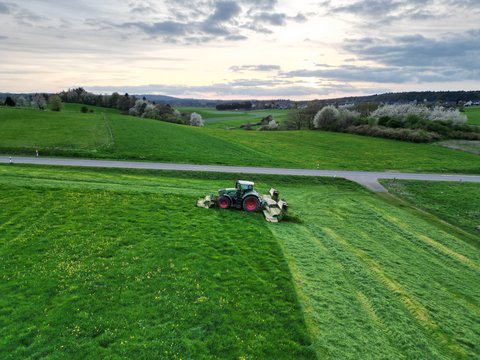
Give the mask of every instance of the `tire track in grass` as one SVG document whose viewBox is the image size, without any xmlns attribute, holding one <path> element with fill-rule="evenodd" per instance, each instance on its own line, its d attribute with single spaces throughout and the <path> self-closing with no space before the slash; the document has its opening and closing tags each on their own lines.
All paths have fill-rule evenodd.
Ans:
<svg viewBox="0 0 480 360">
<path fill-rule="evenodd" d="M 409 214 L 405 212 L 404 214 L 388 215 L 388 210 L 366 202 L 365 207 L 374 214 L 377 214 L 378 223 L 383 229 L 383 233 L 393 236 L 397 239 L 398 245 L 404 245 L 406 240 L 416 248 L 421 253 L 415 253 L 415 256 L 422 254 L 425 264 L 432 263 L 431 268 L 441 269 L 447 272 L 451 277 L 466 268 L 471 275 L 478 276 L 479 265 L 474 261 L 466 256 L 431 238 L 419 232 L 418 229 L 423 229 L 424 232 L 430 232 L 436 229 L 420 220 L 416 223 L 415 229 L 412 225 L 406 225 L 400 220 L 400 216 L 405 219 L 409 219 Z M 448 239 L 450 243 L 455 244 L 455 240 L 466 248 L 470 248 L 470 255 L 476 254 L 477 250 L 469 244 L 465 243 L 449 234 L 443 231 L 435 236 L 443 235 L 443 238 Z M 445 267 L 445 260 L 450 263 L 451 267 Z M 419 263 L 420 267 L 424 264 Z M 433 256 L 435 254 L 440 256 Z M 414 260 L 412 258 L 407 260 Z"/>
<path fill-rule="evenodd" d="M 430 332 L 439 340 L 438 344 L 439 344 L 456 357 L 466 357 L 467 355 L 464 349 L 456 343 L 451 340 L 448 336 L 441 331 L 441 327 L 435 322 L 430 317 L 427 309 L 422 304 L 417 301 L 399 284 L 384 272 L 380 265 L 372 259 L 367 256 L 364 252 L 354 247 L 330 228 L 327 227 L 322 229 L 328 236 L 345 247 L 354 254 L 362 261 L 376 274 L 379 279 L 390 291 L 396 295 L 404 305 L 407 310 L 416 318 L 420 325 Z"/>
<path fill-rule="evenodd" d="M 381 320 L 372 318 L 371 313 L 366 309 L 363 299 L 358 299 L 358 285 L 350 275 L 345 263 L 338 261 L 338 255 L 325 245 L 316 232 L 304 226 L 289 224 L 280 228 L 272 225 L 272 231 L 281 244 L 296 283 L 296 289 L 303 306 L 306 322 L 313 339 L 317 353 L 320 358 L 329 357 L 356 358 L 360 354 L 382 357 L 392 356 L 401 357 L 401 352 L 395 337 L 384 324 Z M 368 340 L 364 337 L 368 333 Z"/>
<path fill-rule="evenodd" d="M 384 214 L 385 219 L 394 224 L 407 233 L 408 233 L 434 248 L 435 249 L 465 265 L 470 267 L 475 270 L 480 271 L 480 266 L 466 256 L 462 255 L 428 236 L 425 235 L 411 229 L 406 226 L 396 217 L 386 214 Z"/>
<path fill-rule="evenodd" d="M 441 289 L 440 293 L 445 292 L 451 294 L 452 297 L 463 304 L 462 306 L 468 308 L 473 311 L 480 315 L 480 308 L 470 300 L 466 298 L 460 294 L 456 293 L 449 289 L 445 287 L 443 283 L 441 283 L 433 277 L 428 280 L 435 286 L 432 287 L 436 288 Z M 397 265 L 404 264 L 406 259 L 410 259 L 411 261 L 411 257 L 405 258 L 399 255 L 399 251 L 395 252 L 387 247 L 384 242 L 379 242 L 377 245 L 385 255 L 384 258 L 389 258 L 393 263 Z M 368 243 L 370 239 L 369 234 L 357 228 L 356 231 L 356 235 L 362 239 L 362 243 Z M 437 270 L 442 269 L 442 265 L 445 265 L 439 260 L 435 260 L 433 265 Z M 425 255 L 430 255 L 425 249 L 420 248 L 419 250 Z M 444 278 L 447 275 L 440 273 L 442 274 L 438 274 L 440 278 Z M 421 261 L 422 264 L 426 264 L 426 261 Z M 423 269 L 419 269 L 419 273 L 421 273 Z M 399 241 L 403 238 L 398 237 Z M 452 271 L 448 274 L 451 275 Z M 385 229 L 388 231 L 390 229 Z"/>
<path fill-rule="evenodd" d="M 474 347 L 475 339 L 479 337 L 478 296 L 475 285 L 478 281 L 478 272 L 454 259 L 453 260 L 436 251 L 432 253 L 430 246 L 419 241 L 415 241 L 401 229 L 385 220 L 382 215 L 396 208 L 386 209 L 381 206 L 375 210 L 381 215 L 379 223 L 381 227 L 384 241 L 378 241 L 373 248 L 369 245 L 370 250 L 375 249 L 376 259 L 381 259 L 382 267 L 386 267 L 391 275 L 407 285 L 412 295 L 428 309 L 437 324 L 442 327 L 444 333 L 471 355 L 475 353 Z M 354 233 L 363 240 L 355 242 L 361 244 L 368 244 L 373 232 L 371 226 L 366 228 L 360 222 Z M 421 220 L 417 223 L 417 229 L 425 229 L 425 231 L 438 230 L 428 223 Z M 457 239 L 460 244 L 470 247 L 471 246 Z M 410 220 L 410 215 L 406 212 L 405 217 Z M 399 218 L 401 209 L 397 209 L 397 213 Z M 450 238 L 455 239 L 450 234 L 445 234 Z M 444 260 L 451 260 L 447 264 Z M 453 316 L 452 309 L 456 310 Z M 464 330 L 459 331 L 463 326 Z"/>
<path fill-rule="evenodd" d="M 392 223 L 402 232 L 411 237 L 415 237 L 439 251 L 465 265 L 471 266 L 476 270 L 480 270 L 480 256 L 478 256 L 478 249 L 467 243 L 458 241 L 459 239 L 444 231 L 435 229 L 436 230 L 433 235 L 426 236 L 424 233 L 419 232 L 419 224 L 424 224 L 423 220 L 418 221 L 415 217 L 415 223 L 412 223 L 412 215 L 408 211 L 404 211 L 400 214 L 398 210 L 394 213 L 389 213 L 382 208 L 378 208 L 370 202 L 365 205 L 369 207 L 375 212 L 381 214 L 381 218 L 384 218 L 388 222 Z M 432 226 L 427 226 L 432 230 L 434 229 Z M 475 256 L 474 260 L 469 257 Z M 391 209 L 395 209 L 393 206 Z M 435 234 L 435 240 L 433 237 Z"/>
</svg>

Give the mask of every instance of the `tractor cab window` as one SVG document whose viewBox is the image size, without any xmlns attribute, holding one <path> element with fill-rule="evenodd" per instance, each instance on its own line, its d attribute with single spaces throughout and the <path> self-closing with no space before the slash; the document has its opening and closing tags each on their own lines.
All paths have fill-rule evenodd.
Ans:
<svg viewBox="0 0 480 360">
<path fill-rule="evenodd" d="M 237 182 L 237 187 L 236 185 L 237 190 L 246 191 L 252 190 L 253 188 L 253 186 L 248 184 L 244 184 Z"/>
</svg>

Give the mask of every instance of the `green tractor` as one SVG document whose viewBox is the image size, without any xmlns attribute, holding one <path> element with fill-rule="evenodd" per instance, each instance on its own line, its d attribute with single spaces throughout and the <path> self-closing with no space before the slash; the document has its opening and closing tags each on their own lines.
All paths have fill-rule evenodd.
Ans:
<svg viewBox="0 0 480 360">
<path fill-rule="evenodd" d="M 234 207 L 238 209 L 242 209 L 248 212 L 253 212 L 259 210 L 261 205 L 260 195 L 253 189 L 254 183 L 249 181 L 237 180 L 235 188 L 231 188 L 221 189 L 218 192 L 218 207 L 222 209 L 226 209 L 232 207 Z"/>
<path fill-rule="evenodd" d="M 278 191 L 274 189 L 270 189 L 269 195 L 260 196 L 254 189 L 254 183 L 250 181 L 237 180 L 235 188 L 227 188 L 218 190 L 218 194 L 211 194 L 197 201 L 197 206 L 207 208 L 217 207 L 221 209 L 235 208 L 250 212 L 254 212 L 262 210 L 267 221 L 272 222 L 277 222 L 281 220 L 283 216 L 287 211 L 288 205 L 286 201 L 280 200 Z"/>
</svg>

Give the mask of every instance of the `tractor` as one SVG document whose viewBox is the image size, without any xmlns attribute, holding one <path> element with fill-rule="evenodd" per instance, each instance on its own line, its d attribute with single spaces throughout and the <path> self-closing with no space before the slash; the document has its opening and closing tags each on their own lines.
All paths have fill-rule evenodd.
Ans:
<svg viewBox="0 0 480 360">
<path fill-rule="evenodd" d="M 197 206 L 205 208 L 217 207 L 221 209 L 235 208 L 250 212 L 255 212 L 261 209 L 267 221 L 272 222 L 277 222 L 282 219 L 283 215 L 287 212 L 288 206 L 287 202 L 279 199 L 279 192 L 274 189 L 270 189 L 269 195 L 260 196 L 254 189 L 254 183 L 250 181 L 238 180 L 234 188 L 219 189 L 217 194 L 211 194 L 197 201 Z"/>
</svg>

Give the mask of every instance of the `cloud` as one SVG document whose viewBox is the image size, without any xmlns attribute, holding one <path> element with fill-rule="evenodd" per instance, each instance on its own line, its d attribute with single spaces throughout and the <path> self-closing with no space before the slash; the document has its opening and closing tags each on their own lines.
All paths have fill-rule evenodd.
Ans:
<svg viewBox="0 0 480 360">
<path fill-rule="evenodd" d="M 419 34 L 404 36 L 400 36 L 389 38 L 364 38 L 347 40 L 343 48 L 363 60 L 367 60 L 390 66 L 407 67 L 419 68 L 417 67 L 448 68 L 457 72 L 466 71 L 478 77 L 477 65 L 477 60 L 480 56 L 480 30 L 472 30 L 461 33 L 447 34 L 437 38 L 428 38 Z"/>
<path fill-rule="evenodd" d="M 135 15 L 139 15 L 143 16 L 152 14 L 156 14 L 158 12 L 154 4 L 147 2 L 145 3 L 141 3 L 139 4 L 135 3 L 131 3 L 129 4 L 130 8 L 130 12 Z"/>
<path fill-rule="evenodd" d="M 31 26 L 43 21 L 47 20 L 47 18 L 36 13 L 26 8 L 21 7 L 13 3 L 0 2 L 0 14 L 9 15 L 13 16 L 17 23 L 27 26 Z"/>
<path fill-rule="evenodd" d="M 216 0 L 212 1 L 196 0 L 188 1 L 166 1 L 166 12 L 159 14 L 160 18 L 153 22 L 149 18 L 141 21 L 130 21 L 116 24 L 117 29 L 128 28 L 135 28 L 152 38 L 161 38 L 168 42 L 176 42 L 185 44 L 206 42 L 218 40 L 235 41 L 247 40 L 253 34 L 273 34 L 271 27 L 285 26 L 290 22 L 304 22 L 308 20 L 305 14 L 299 13 L 293 17 L 281 12 L 275 11 L 277 0 L 261 0 L 257 1 L 245 0 L 236 1 L 228 0 Z M 146 5 L 129 4 L 133 12 L 151 12 L 152 6 Z"/>
<path fill-rule="evenodd" d="M 230 20 L 241 13 L 241 8 L 236 2 L 232 1 L 219 1 L 215 3 L 215 10 L 213 14 L 207 18 L 206 22 L 210 22 L 221 23 L 226 22 Z"/>
<path fill-rule="evenodd" d="M 172 21 L 164 21 L 150 24 L 145 22 L 131 22 L 122 24 L 122 26 L 133 27 L 138 28 L 142 30 L 146 33 L 153 36 L 165 36 L 163 37 L 185 35 L 188 31 L 188 24 Z"/>
<path fill-rule="evenodd" d="M 258 65 L 251 65 L 231 66 L 229 69 L 235 72 L 250 71 L 258 71 L 263 72 L 276 71 L 280 70 L 280 66 L 278 65 L 264 64 L 260 64 Z"/>
<path fill-rule="evenodd" d="M 327 14 L 341 15 L 343 14 L 355 16 L 356 21 L 360 21 L 364 25 L 370 26 L 370 24 L 390 24 L 393 22 L 401 20 L 422 20 L 439 18 L 447 15 L 443 11 L 439 13 L 435 0 L 358 0 L 348 4 L 337 6 L 328 1 L 321 4 L 327 8 Z"/>
<path fill-rule="evenodd" d="M 11 5 L 7 4 L 9 3 L 0 2 L 0 14 L 10 14 L 12 10 L 11 9 Z"/>
<path fill-rule="evenodd" d="M 287 18 L 286 14 L 282 13 L 277 13 L 263 12 L 256 15 L 255 18 L 257 21 L 261 21 L 262 23 L 271 25 L 276 26 L 285 26 L 287 22 L 286 21 Z"/>
<path fill-rule="evenodd" d="M 246 79 L 229 83 L 223 83 L 201 86 L 177 85 L 167 85 L 155 84 L 136 86 L 85 86 L 86 90 L 101 93 L 110 93 L 114 92 L 134 94 L 163 94 L 173 96 L 188 98 L 223 98 L 227 97 L 232 98 L 269 98 L 314 97 L 323 97 L 331 94 L 348 93 L 377 93 L 387 91 L 383 89 L 355 87 L 347 84 L 328 84 L 318 87 L 303 85 L 294 85 L 290 84 L 272 87 L 272 82 L 268 81 L 267 82 L 252 80 L 250 84 Z"/>
<path fill-rule="evenodd" d="M 461 33 L 445 35 L 437 39 L 429 38 L 419 34 L 386 38 L 375 38 L 367 37 L 345 41 L 344 49 L 353 54 L 361 61 L 378 64 L 358 66 L 354 65 L 328 66 L 319 65 L 320 69 L 301 69 L 280 73 L 285 77 L 329 79 L 337 81 L 404 84 L 409 83 L 434 83 L 471 80 L 480 80 L 480 70 L 478 70 L 477 60 L 480 56 L 480 30 L 474 30 Z"/>
<path fill-rule="evenodd" d="M 409 73 L 408 75 L 400 69 L 389 67 L 379 67 L 359 66 L 343 65 L 345 66 L 334 67 L 330 67 L 326 69 L 314 69 L 316 70 L 303 69 L 284 72 L 281 75 L 285 77 L 312 78 L 316 78 L 326 80 L 331 80 L 347 82 L 361 82 L 384 83 L 405 83 L 414 80 Z"/>
</svg>

